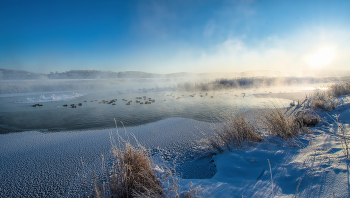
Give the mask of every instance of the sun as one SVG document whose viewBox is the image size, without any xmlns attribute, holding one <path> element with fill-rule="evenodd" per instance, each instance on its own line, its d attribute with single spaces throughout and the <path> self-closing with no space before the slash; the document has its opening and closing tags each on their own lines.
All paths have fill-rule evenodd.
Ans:
<svg viewBox="0 0 350 198">
<path fill-rule="evenodd" d="M 309 65 L 314 68 L 321 68 L 324 66 L 330 64 L 334 57 L 334 49 L 330 47 L 324 47 L 322 48 L 321 48 L 316 52 L 306 57 L 306 60 Z"/>
</svg>

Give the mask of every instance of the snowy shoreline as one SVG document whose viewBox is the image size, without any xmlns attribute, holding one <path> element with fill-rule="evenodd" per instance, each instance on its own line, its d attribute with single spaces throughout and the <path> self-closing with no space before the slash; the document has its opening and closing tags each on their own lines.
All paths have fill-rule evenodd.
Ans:
<svg viewBox="0 0 350 198">
<path fill-rule="evenodd" d="M 349 181 L 350 159 L 346 159 L 344 147 L 342 140 L 342 132 L 339 126 L 344 127 L 346 136 L 349 132 L 350 116 L 350 94 L 336 99 L 343 102 L 331 111 L 317 111 L 322 121 L 315 127 L 309 127 L 313 134 L 303 134 L 296 139 L 296 142 L 291 145 L 281 139 L 274 137 L 270 137 L 252 147 L 243 150 L 225 151 L 224 153 L 213 156 L 213 160 L 216 167 L 217 171 L 213 178 L 209 179 L 183 179 L 180 185 L 182 186 L 180 191 L 186 191 L 197 186 L 201 186 L 200 197 L 294 197 L 297 190 L 297 197 L 350 197 L 350 185 Z M 271 174 L 269 167 L 269 162 L 271 163 L 273 185 L 272 189 Z"/>
<path fill-rule="evenodd" d="M 334 193 L 336 197 L 348 197 L 350 193 L 349 188 L 349 160 L 344 157 L 337 124 L 333 120 L 337 115 L 340 122 L 348 129 L 350 121 L 350 95 L 342 96 L 342 102 L 336 109 L 329 112 L 323 111 L 318 112 L 323 121 L 315 127 L 310 128 L 314 134 L 303 134 L 298 138 L 299 146 L 291 146 L 277 138 L 269 138 L 245 150 L 236 150 L 212 156 L 213 163 L 216 167 L 216 174 L 210 179 L 180 179 L 180 192 L 189 190 L 192 182 L 193 187 L 201 186 L 200 197 L 272 197 L 271 178 L 267 158 L 271 162 L 274 196 L 279 197 L 294 197 L 299 180 L 298 197 L 331 197 Z M 77 197 L 74 193 L 81 191 L 79 184 L 82 174 L 101 170 L 101 156 L 110 157 L 111 144 L 110 139 L 110 134 L 116 134 L 117 129 L 107 129 L 103 130 L 94 130 L 67 132 L 43 133 L 33 131 L 5 134 L 0 135 L 0 159 L 0 173 L 2 180 L 0 188 L 0 197 L 27 197 L 31 196 L 48 197 Z M 126 139 L 125 133 L 133 134 L 141 144 L 148 149 L 156 148 L 169 153 L 169 161 L 173 160 L 173 156 L 180 155 L 191 151 L 194 141 L 211 135 L 216 125 L 183 118 L 170 118 L 164 120 L 139 126 L 126 128 L 118 127 L 118 133 Z M 201 170 L 196 170 L 195 163 L 185 166 L 190 171 L 204 171 L 212 171 L 213 166 L 207 166 L 210 162 L 198 160 L 203 163 Z M 162 161 L 155 161 L 155 166 Z"/>
</svg>

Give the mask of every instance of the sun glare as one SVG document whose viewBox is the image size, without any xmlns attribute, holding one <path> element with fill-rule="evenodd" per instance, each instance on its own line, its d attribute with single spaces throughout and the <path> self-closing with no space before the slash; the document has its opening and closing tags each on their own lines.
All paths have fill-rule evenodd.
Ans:
<svg viewBox="0 0 350 198">
<path fill-rule="evenodd" d="M 306 61 L 307 61 L 309 65 L 315 68 L 321 68 L 326 65 L 327 65 L 333 60 L 334 54 L 334 49 L 333 49 L 329 47 L 323 47 L 316 52 L 306 57 Z"/>
</svg>

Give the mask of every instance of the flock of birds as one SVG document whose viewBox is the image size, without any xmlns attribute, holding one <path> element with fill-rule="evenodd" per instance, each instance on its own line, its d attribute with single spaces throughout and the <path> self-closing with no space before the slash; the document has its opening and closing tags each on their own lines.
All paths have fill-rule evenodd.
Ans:
<svg viewBox="0 0 350 198">
<path fill-rule="evenodd" d="M 146 97 L 148 96 L 143 96 L 141 97 L 136 97 L 136 101 L 134 102 L 141 104 L 150 104 L 155 103 L 155 99 L 149 98 Z M 113 99 L 111 100 L 103 100 L 99 102 L 97 101 L 99 100 L 90 100 L 90 102 L 97 102 L 100 104 L 107 104 L 116 105 L 116 103 L 117 99 Z M 178 96 L 173 95 L 173 93 L 168 94 L 164 93 L 163 92 L 162 96 L 173 97 L 179 100 L 180 99 L 183 97 L 184 97 L 184 95 Z M 67 107 L 69 106 L 72 108 L 77 108 L 77 106 L 76 104 L 72 104 L 68 105 L 69 104 L 64 104 L 63 107 Z M 131 100 L 121 99 L 125 102 L 127 102 L 126 105 L 130 105 L 133 101 Z M 208 93 L 199 93 L 198 95 L 201 97 L 205 97 L 208 96 Z M 31 107 L 43 106 L 43 104 L 35 104 Z M 188 96 L 193 97 L 194 97 L 198 94 L 194 93 Z M 78 103 L 78 106 L 82 106 L 84 104 L 82 103 Z M 243 94 L 243 98 L 245 97 L 245 93 L 241 93 Z M 214 98 L 213 94 L 210 98 Z M 235 94 L 236 97 L 239 97 L 237 96 L 239 95 Z M 87 102 L 89 101 L 85 101 L 83 102 Z M 166 99 L 163 100 L 166 101 Z M 225 94 L 227 94 L 226 92 Z"/>
</svg>

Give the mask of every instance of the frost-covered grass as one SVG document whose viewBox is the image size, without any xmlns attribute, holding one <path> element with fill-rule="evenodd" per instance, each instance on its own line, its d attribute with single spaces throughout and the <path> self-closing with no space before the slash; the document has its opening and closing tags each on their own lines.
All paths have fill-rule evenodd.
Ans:
<svg viewBox="0 0 350 198">
<path fill-rule="evenodd" d="M 335 99 L 342 95 L 345 95 L 350 94 L 350 80 L 349 82 L 343 83 L 334 84 L 330 86 L 327 90 L 319 90 L 315 93 L 308 97 L 307 102 L 308 106 L 315 108 L 322 109 L 327 111 L 334 110 L 338 104 L 337 105 Z"/>
<path fill-rule="evenodd" d="M 303 125 L 300 125 L 294 114 L 287 115 L 286 113 L 283 113 L 281 109 L 274 108 L 270 108 L 266 114 L 262 116 L 262 121 L 264 124 L 269 133 L 274 135 L 285 140 L 289 140 L 289 139 L 298 137 L 303 130 Z M 300 118 L 301 117 L 307 117 L 302 114 L 304 113 L 299 113 Z"/>
<path fill-rule="evenodd" d="M 319 117 L 318 117 L 306 110 L 290 110 L 293 112 L 287 112 L 284 110 L 273 107 L 269 107 L 263 110 L 264 113 L 253 118 L 247 119 L 242 114 L 238 114 L 233 117 L 231 117 L 221 126 L 216 129 L 217 134 L 209 138 L 201 140 L 209 146 L 209 147 L 214 149 L 221 153 L 227 150 L 231 151 L 231 147 L 236 148 L 234 149 L 242 148 L 246 145 L 251 145 L 254 143 L 259 142 L 269 135 L 273 135 L 287 141 L 291 139 L 296 138 L 302 133 L 310 133 L 311 131 L 306 128 L 308 126 L 315 126 L 319 121 Z"/>
<path fill-rule="evenodd" d="M 152 158 L 147 150 L 138 143 L 137 147 L 133 146 L 127 141 L 124 149 L 119 149 L 114 144 L 114 148 L 112 151 L 114 155 L 114 161 L 110 167 L 106 166 L 102 155 L 102 165 L 105 165 L 106 172 L 105 176 L 97 177 L 93 172 L 93 180 L 94 184 L 92 185 L 93 189 L 91 193 L 87 192 L 82 197 L 90 197 L 90 195 L 100 198 L 111 197 L 123 198 L 140 197 L 160 197 L 175 198 L 184 197 L 189 198 L 196 197 L 199 193 L 201 186 L 191 187 L 187 190 L 179 193 L 179 178 L 174 171 L 167 167 L 164 169 L 154 165 Z"/>
<path fill-rule="evenodd" d="M 236 148 L 242 147 L 245 143 L 249 143 L 258 142 L 262 140 L 262 138 L 260 134 L 254 126 L 247 122 L 245 118 L 241 115 L 237 115 L 237 116 L 229 118 L 229 119 L 219 130 L 218 134 L 204 141 L 213 148 L 219 151 L 220 153 L 224 151 L 224 147 L 231 151 L 230 145 Z"/>
<path fill-rule="evenodd" d="M 337 98 L 338 97 L 342 95 L 345 95 L 350 94 L 350 81 L 345 83 L 335 84 L 331 85 L 329 89 L 327 90 L 328 94 L 329 95 Z"/>
<path fill-rule="evenodd" d="M 95 182 L 94 187 L 94 193 L 96 197 L 161 197 L 164 193 L 162 184 L 154 172 L 152 163 L 147 152 L 144 148 L 134 148 L 131 144 L 127 142 L 124 150 L 116 148 L 113 149 L 113 153 L 115 157 L 115 161 L 112 166 L 111 170 L 107 170 L 106 178 L 103 180 L 106 182 L 102 182 L 96 177 L 94 178 Z"/>
</svg>

